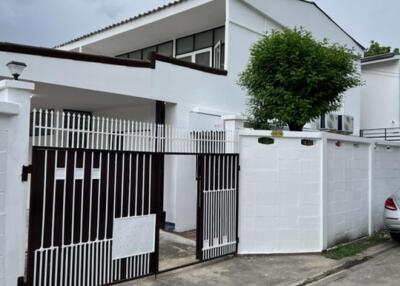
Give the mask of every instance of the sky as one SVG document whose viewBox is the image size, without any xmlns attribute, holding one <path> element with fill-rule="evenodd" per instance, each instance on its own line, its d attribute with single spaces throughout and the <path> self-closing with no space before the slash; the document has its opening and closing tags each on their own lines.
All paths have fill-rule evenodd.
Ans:
<svg viewBox="0 0 400 286">
<path fill-rule="evenodd" d="M 168 2 L 168 0 L 0 0 L 0 41 L 18 43 L 39 46 L 51 47 L 102 27 L 133 16 Z M 400 0 L 314 0 L 317 4 L 350 34 L 364 46 L 368 46 L 371 40 L 375 40 L 384 45 L 395 47 L 400 47 L 400 34 L 397 30 L 400 25 Z"/>
</svg>

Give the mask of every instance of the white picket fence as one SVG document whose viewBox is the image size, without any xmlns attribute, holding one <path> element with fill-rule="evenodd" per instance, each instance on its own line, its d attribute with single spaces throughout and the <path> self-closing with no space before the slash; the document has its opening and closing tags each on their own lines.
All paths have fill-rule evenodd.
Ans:
<svg viewBox="0 0 400 286">
<path fill-rule="evenodd" d="M 237 131 L 231 130 L 196 130 L 152 123 L 85 115 L 49 110 L 33 109 L 31 119 L 31 126 L 32 146 L 66 148 L 105 150 L 174 153 L 213 154 L 230 154 L 239 152 L 238 135 Z"/>
</svg>

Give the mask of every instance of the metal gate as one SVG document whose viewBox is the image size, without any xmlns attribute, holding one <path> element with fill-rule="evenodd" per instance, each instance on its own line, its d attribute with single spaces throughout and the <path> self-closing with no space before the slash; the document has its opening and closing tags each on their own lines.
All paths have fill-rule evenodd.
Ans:
<svg viewBox="0 0 400 286">
<path fill-rule="evenodd" d="M 198 206 L 197 251 L 197 258 L 202 261 L 237 253 L 238 235 L 238 187 L 239 155 L 233 155 L 221 154 L 219 155 L 198 155 Z"/>
<path fill-rule="evenodd" d="M 32 170 L 33 168 L 30 210 L 30 222 L 28 256 L 28 285 L 46 286 L 51 285 L 103 285 L 148 275 L 155 272 L 156 197 L 152 180 L 155 172 L 154 155 L 150 153 L 123 152 L 119 151 L 77 150 L 54 148 L 44 148 L 38 147 L 33 149 Z M 124 235 L 128 236 L 140 245 L 129 244 Z M 134 236 L 124 229 L 130 226 L 135 230 Z M 122 247 L 124 253 L 132 252 L 132 255 L 118 256 Z"/>
<path fill-rule="evenodd" d="M 158 273 L 159 233 L 163 212 L 162 208 L 163 186 L 163 155 L 168 154 L 197 156 L 198 196 L 197 223 L 197 258 L 202 261 L 236 253 L 237 249 L 238 199 L 238 177 L 239 165 L 237 131 L 216 130 L 200 131 L 156 124 L 48 111 L 34 110 L 32 114 L 32 157 L 27 271 L 26 280 L 28 286 L 72 285 L 106 285 Z"/>
</svg>

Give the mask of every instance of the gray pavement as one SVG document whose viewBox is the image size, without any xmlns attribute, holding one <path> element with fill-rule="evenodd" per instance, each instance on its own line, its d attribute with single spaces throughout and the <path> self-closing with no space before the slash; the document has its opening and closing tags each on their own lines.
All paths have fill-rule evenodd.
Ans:
<svg viewBox="0 0 400 286">
<path fill-rule="evenodd" d="M 208 286 L 215 285 L 244 286 L 256 286 L 261 285 L 265 286 L 272 285 L 295 285 L 299 282 L 307 278 L 328 270 L 336 266 L 338 262 L 319 255 L 308 254 L 310 255 L 292 255 L 236 257 L 198 265 L 182 269 L 181 270 L 158 275 L 157 278 L 151 277 L 127 283 L 122 285 L 126 286 L 130 285 L 151 286 L 165 285 L 184 286 L 201 285 Z"/>
<path fill-rule="evenodd" d="M 284 285 L 295 286 L 299 285 L 316 286 L 326 285 L 330 286 L 379 285 L 400 285 L 400 244 L 389 242 L 371 248 L 361 254 L 338 261 L 326 258 L 319 254 L 255 256 L 241 256 L 217 260 L 212 262 L 204 263 L 159 275 L 155 278 L 149 277 L 120 285 L 127 286 L 139 285 L 144 286 L 162 286 L 166 285 L 185 286 L 203 285 L 208 286 L 218 285 L 241 286 L 255 286 Z M 176 248 L 170 250 L 166 258 L 173 253 L 180 253 L 180 258 L 174 262 L 181 262 L 189 258 L 193 246 L 185 240 L 177 239 L 173 236 L 164 236 L 164 241 L 170 244 L 172 239 Z M 346 268 L 347 262 L 362 261 L 351 268 Z M 365 263 L 365 258 L 370 258 Z"/>
<path fill-rule="evenodd" d="M 342 286 L 369 285 L 379 286 L 377 285 L 390 286 L 396 286 L 400 285 L 400 245 L 379 255 L 364 263 L 342 272 L 336 274 L 329 278 L 314 285 Z"/>
</svg>

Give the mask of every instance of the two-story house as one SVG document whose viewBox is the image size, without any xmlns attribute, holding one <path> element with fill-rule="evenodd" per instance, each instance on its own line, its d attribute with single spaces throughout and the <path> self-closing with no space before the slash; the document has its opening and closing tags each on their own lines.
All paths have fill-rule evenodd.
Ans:
<svg viewBox="0 0 400 286">
<path fill-rule="evenodd" d="M 178 0 L 148 12 L 98 30 L 60 45 L 53 49 L 24 46 L 5 43 L 0 43 L 0 78 L 10 77 L 5 63 L 12 61 L 25 62 L 27 67 L 21 78 L 36 83 L 36 95 L 32 100 L 33 107 L 83 111 L 96 115 L 170 124 L 195 129 L 222 128 L 221 116 L 229 114 L 244 114 L 246 110 L 246 93 L 237 84 L 238 76 L 248 63 L 250 47 L 266 32 L 285 28 L 302 27 L 312 33 L 317 40 L 327 39 L 347 46 L 362 54 L 364 48 L 358 43 L 313 2 L 301 0 Z M 166 159 L 166 167 L 164 207 L 167 212 L 167 221 L 174 223 L 177 230 L 192 229 L 195 223 L 195 214 L 187 211 L 193 208 L 195 192 L 187 192 L 197 183 L 192 180 L 181 179 L 194 172 L 193 159 L 172 157 Z M 355 133 L 359 132 L 360 121 L 360 88 L 355 88 L 346 92 L 340 113 L 353 116 Z"/>
</svg>

